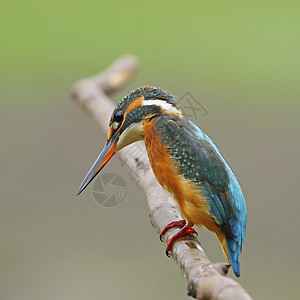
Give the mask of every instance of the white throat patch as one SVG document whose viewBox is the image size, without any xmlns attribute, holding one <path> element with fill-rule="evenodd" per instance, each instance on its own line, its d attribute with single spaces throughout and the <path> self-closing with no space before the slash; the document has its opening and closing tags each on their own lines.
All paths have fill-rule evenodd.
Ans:
<svg viewBox="0 0 300 300">
<path fill-rule="evenodd" d="M 116 147 L 116 151 L 118 151 L 125 147 L 126 146 L 132 143 L 143 139 L 144 138 L 143 125 L 139 123 L 133 123 L 127 128 L 125 130 L 121 135 L 117 143 Z"/>
</svg>

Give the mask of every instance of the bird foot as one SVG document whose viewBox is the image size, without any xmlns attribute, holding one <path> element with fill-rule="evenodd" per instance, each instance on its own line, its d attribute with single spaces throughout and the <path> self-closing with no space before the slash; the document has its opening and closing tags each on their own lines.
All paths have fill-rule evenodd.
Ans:
<svg viewBox="0 0 300 300">
<path fill-rule="evenodd" d="M 166 254 L 169 258 L 170 256 L 170 251 L 173 244 L 177 239 L 187 234 L 193 234 L 197 236 L 198 236 L 197 232 L 192 228 L 194 225 L 193 223 L 188 223 L 184 220 L 182 220 L 178 221 L 172 222 L 165 227 L 164 228 L 160 235 L 160 240 L 162 241 L 163 234 L 164 236 L 168 230 L 174 227 L 182 227 L 182 229 L 176 234 L 172 237 L 167 245 L 166 250 Z"/>
<path fill-rule="evenodd" d="M 173 228 L 174 227 L 184 227 L 186 224 L 186 220 L 181 220 L 179 221 L 175 221 L 170 223 L 164 227 L 160 235 L 160 239 L 162 243 L 163 241 L 163 237 L 169 229 Z"/>
</svg>

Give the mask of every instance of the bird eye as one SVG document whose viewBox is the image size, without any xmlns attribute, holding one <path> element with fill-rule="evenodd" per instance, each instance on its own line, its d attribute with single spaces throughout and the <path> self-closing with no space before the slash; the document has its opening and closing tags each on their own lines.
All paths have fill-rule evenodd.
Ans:
<svg viewBox="0 0 300 300">
<path fill-rule="evenodd" d="M 117 111 L 115 114 L 114 118 L 116 122 L 120 123 L 123 119 L 123 111 L 119 110 L 121 111 Z"/>
</svg>

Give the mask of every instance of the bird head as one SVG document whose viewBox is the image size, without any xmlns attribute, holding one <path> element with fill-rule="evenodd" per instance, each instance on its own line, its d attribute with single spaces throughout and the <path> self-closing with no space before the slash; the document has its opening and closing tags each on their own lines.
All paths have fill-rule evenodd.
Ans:
<svg viewBox="0 0 300 300">
<path fill-rule="evenodd" d="M 151 121 L 155 116 L 163 114 L 170 114 L 182 117 L 181 110 L 175 101 L 176 97 L 163 89 L 149 86 L 144 86 L 132 91 L 121 100 L 115 108 L 110 119 L 107 141 L 103 149 L 81 184 L 78 190 L 77 195 L 81 193 L 114 155 L 116 153 L 123 148 L 128 145 L 139 140 L 143 140 L 144 136 L 144 124 Z"/>
</svg>

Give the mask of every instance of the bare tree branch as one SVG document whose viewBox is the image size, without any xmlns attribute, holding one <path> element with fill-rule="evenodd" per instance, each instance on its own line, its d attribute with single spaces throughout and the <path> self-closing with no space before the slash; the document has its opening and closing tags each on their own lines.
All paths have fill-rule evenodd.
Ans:
<svg viewBox="0 0 300 300">
<path fill-rule="evenodd" d="M 171 255 L 179 266 L 188 283 L 188 295 L 198 299 L 214 299 L 212 300 L 234 299 L 247 300 L 251 298 L 248 294 L 237 282 L 230 278 L 225 277 L 230 266 L 224 263 L 211 263 L 201 247 L 199 241 L 192 235 L 186 235 L 175 241 L 172 248 Z M 96 75 L 82 80 L 76 83 L 72 90 L 72 96 L 95 120 L 100 126 L 103 132 L 107 133 L 109 120 L 114 107 L 113 103 L 108 96 L 113 92 L 119 90 L 129 83 L 135 74 L 138 68 L 138 61 L 136 57 L 132 56 L 123 56 L 117 60 L 106 70 Z M 149 208 L 150 221 L 159 235 L 165 226 L 171 222 L 183 219 L 180 210 L 174 201 L 162 188 L 157 181 L 152 171 L 143 141 L 131 145 L 120 151 L 119 154 L 125 166 L 146 194 Z M 171 228 L 164 237 L 164 243 L 167 244 L 171 237 L 180 230 L 177 228 Z"/>
</svg>

